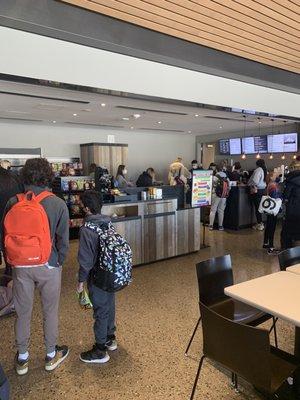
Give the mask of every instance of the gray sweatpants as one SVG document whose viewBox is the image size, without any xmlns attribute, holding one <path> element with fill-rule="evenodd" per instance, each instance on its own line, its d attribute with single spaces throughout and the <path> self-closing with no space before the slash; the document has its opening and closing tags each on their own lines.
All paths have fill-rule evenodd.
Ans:
<svg viewBox="0 0 300 400">
<path fill-rule="evenodd" d="M 226 203 L 227 199 L 225 198 L 220 198 L 214 194 L 212 195 L 212 199 L 210 215 L 209 220 L 210 218 L 210 226 L 212 226 L 215 224 L 214 223 L 216 212 L 218 212 L 218 221 L 219 227 L 223 227 L 224 213 L 226 207 Z"/>
<path fill-rule="evenodd" d="M 19 353 L 25 353 L 28 349 L 30 338 L 30 331 L 31 317 L 34 299 L 34 293 L 36 287 L 39 291 L 41 296 L 43 316 L 44 339 L 47 353 L 54 352 L 57 344 L 58 334 L 58 313 L 61 285 L 61 267 L 50 269 L 45 266 L 41 267 L 13 268 L 13 297 L 15 308 L 17 315 L 15 326 L 16 343 Z"/>
</svg>

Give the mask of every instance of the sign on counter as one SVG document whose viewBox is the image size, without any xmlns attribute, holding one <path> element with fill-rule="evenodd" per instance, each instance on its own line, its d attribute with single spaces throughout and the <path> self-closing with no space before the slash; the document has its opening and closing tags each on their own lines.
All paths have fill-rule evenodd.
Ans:
<svg viewBox="0 0 300 400">
<path fill-rule="evenodd" d="M 211 205 L 212 189 L 212 176 L 213 170 L 194 170 L 192 180 L 192 207 L 201 207 Z"/>
</svg>

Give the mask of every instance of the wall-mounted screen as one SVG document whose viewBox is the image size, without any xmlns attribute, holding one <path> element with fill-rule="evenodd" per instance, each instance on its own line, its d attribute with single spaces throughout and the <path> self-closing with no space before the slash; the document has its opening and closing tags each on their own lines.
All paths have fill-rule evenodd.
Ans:
<svg viewBox="0 0 300 400">
<path fill-rule="evenodd" d="M 229 140 L 230 144 L 229 145 L 230 151 L 230 155 L 240 155 L 241 153 L 241 139 L 239 138 L 233 138 Z"/>
<path fill-rule="evenodd" d="M 222 139 L 220 140 L 219 141 L 219 151 L 221 155 L 230 155 L 230 144 L 229 139 Z"/>
<path fill-rule="evenodd" d="M 267 136 L 255 136 L 251 137 L 246 137 L 242 139 L 242 149 L 244 154 L 254 154 L 261 153 L 259 154 L 267 153 L 268 149 L 267 143 Z"/>
<path fill-rule="evenodd" d="M 268 152 L 271 153 L 282 153 L 297 152 L 298 150 L 298 134 L 296 133 L 285 133 L 287 134 L 268 135 Z"/>
<path fill-rule="evenodd" d="M 239 138 L 232 138 L 230 139 L 223 139 L 219 140 L 219 151 L 221 155 L 240 155 L 241 153 L 241 139 Z"/>
</svg>

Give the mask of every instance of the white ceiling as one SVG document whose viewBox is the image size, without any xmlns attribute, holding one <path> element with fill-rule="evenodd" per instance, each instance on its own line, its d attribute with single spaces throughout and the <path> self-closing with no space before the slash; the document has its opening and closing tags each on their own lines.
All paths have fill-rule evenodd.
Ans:
<svg viewBox="0 0 300 400">
<path fill-rule="evenodd" d="M 152 131 L 150 132 L 165 133 L 192 134 L 197 135 L 218 134 L 222 135 L 243 131 L 244 127 L 243 115 L 239 113 L 220 111 L 175 104 L 168 104 L 164 102 L 135 99 L 119 96 L 83 92 L 36 85 L 4 81 L 0 81 L 0 121 L 37 122 L 51 124 L 82 124 L 88 126 L 95 125 L 103 129 L 111 128 L 121 130 Z M 247 131 L 258 128 L 259 124 L 257 117 L 249 115 L 247 119 Z M 272 123 L 270 118 L 263 117 L 260 119 L 262 128 L 272 127 Z M 283 120 L 275 120 L 276 127 L 284 124 Z M 137 119 L 133 118 L 135 113 L 141 116 Z M 121 118 L 130 118 L 125 121 Z"/>
</svg>

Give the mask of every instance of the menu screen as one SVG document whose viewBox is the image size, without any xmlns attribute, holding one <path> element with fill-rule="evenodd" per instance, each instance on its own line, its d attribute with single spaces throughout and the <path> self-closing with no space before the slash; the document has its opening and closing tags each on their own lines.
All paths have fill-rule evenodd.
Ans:
<svg viewBox="0 0 300 400">
<path fill-rule="evenodd" d="M 220 154 L 223 155 L 240 155 L 241 153 L 241 139 L 239 138 L 234 138 L 230 139 L 223 139 L 219 140 L 219 146 Z"/>
<path fill-rule="evenodd" d="M 230 146 L 229 144 L 230 151 L 230 155 L 240 155 L 241 153 L 241 139 L 239 138 L 232 138 L 234 139 L 230 139 Z"/>
<path fill-rule="evenodd" d="M 255 136 L 253 137 L 246 137 L 242 139 L 242 145 L 243 153 L 247 154 L 266 153 L 267 153 L 268 149 L 268 145 L 267 136 Z"/>
<path fill-rule="evenodd" d="M 212 175 L 213 171 L 209 170 L 193 170 L 192 189 L 192 207 L 200 207 L 204 206 L 211 205 L 212 187 Z"/>
<path fill-rule="evenodd" d="M 298 150 L 298 134 L 296 133 L 285 133 L 287 134 L 269 135 L 268 136 L 268 152 L 271 153 L 280 153 L 297 152 Z"/>
<path fill-rule="evenodd" d="M 221 155 L 230 155 L 230 144 L 229 139 L 222 139 L 220 140 L 219 141 L 219 150 Z"/>
</svg>

